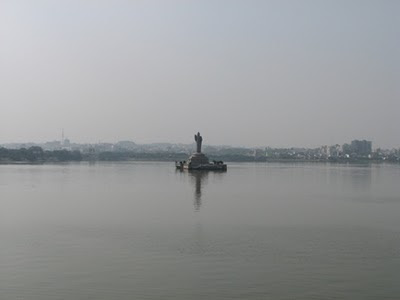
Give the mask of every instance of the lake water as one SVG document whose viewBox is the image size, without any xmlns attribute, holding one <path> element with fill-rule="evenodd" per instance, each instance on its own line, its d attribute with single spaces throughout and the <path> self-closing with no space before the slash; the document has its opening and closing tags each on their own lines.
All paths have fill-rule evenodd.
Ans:
<svg viewBox="0 0 400 300">
<path fill-rule="evenodd" d="M 172 163 L 137 162 L 133 163 L 112 163 L 49 165 L 0 165 L 0 299 L 275 299 L 400 299 L 400 165 L 375 165 L 367 166 L 324 164 L 229 164 L 227 173 L 198 173 L 176 172 Z"/>
</svg>

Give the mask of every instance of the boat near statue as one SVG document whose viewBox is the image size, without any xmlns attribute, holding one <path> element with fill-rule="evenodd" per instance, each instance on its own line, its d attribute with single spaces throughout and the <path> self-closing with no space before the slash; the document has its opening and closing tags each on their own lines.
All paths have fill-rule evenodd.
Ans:
<svg viewBox="0 0 400 300">
<path fill-rule="evenodd" d="M 195 139 L 197 146 L 196 152 L 191 155 L 186 161 L 175 162 L 176 169 L 183 170 L 195 170 L 216 171 L 227 171 L 227 165 L 222 161 L 216 161 L 210 162 L 208 158 L 205 154 L 201 152 L 202 141 L 203 139 L 199 132 L 195 135 Z"/>
</svg>

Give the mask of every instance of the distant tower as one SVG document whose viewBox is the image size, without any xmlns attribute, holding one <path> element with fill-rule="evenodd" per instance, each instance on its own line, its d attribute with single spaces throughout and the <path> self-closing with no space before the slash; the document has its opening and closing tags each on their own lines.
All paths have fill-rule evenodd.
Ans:
<svg viewBox="0 0 400 300">
<path fill-rule="evenodd" d="M 64 129 L 62 129 L 61 145 L 64 145 L 65 138 L 64 135 Z"/>
</svg>

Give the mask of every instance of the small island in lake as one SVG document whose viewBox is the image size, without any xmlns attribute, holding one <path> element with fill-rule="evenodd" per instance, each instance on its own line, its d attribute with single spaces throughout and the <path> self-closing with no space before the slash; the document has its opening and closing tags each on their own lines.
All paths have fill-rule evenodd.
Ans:
<svg viewBox="0 0 400 300">
<path fill-rule="evenodd" d="M 224 161 L 214 161 L 210 163 L 208 158 L 205 154 L 201 152 L 202 141 L 203 139 L 199 132 L 194 136 L 196 143 L 196 152 L 191 155 L 187 161 L 175 162 L 176 168 L 180 170 L 185 170 L 183 169 L 192 170 L 200 170 L 221 171 L 226 171 L 228 166 L 222 162 Z"/>
</svg>

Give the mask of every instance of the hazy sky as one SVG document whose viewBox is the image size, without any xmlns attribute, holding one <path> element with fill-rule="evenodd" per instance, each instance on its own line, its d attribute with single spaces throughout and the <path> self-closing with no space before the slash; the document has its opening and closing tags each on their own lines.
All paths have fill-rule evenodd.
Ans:
<svg viewBox="0 0 400 300">
<path fill-rule="evenodd" d="M 89 1 L 76 0 L 42 1 L 0 0 L 0 142 L 43 141 L 60 139 L 62 127 L 71 141 L 84 142 L 131 140 L 141 143 L 156 142 L 176 142 L 191 143 L 195 132 L 200 131 L 204 137 L 204 144 L 287 146 L 315 146 L 347 142 L 355 138 L 371 139 L 375 145 L 400 147 L 400 1 L 299 0 L 257 1 L 199 1 L 148 1 Z"/>
</svg>

